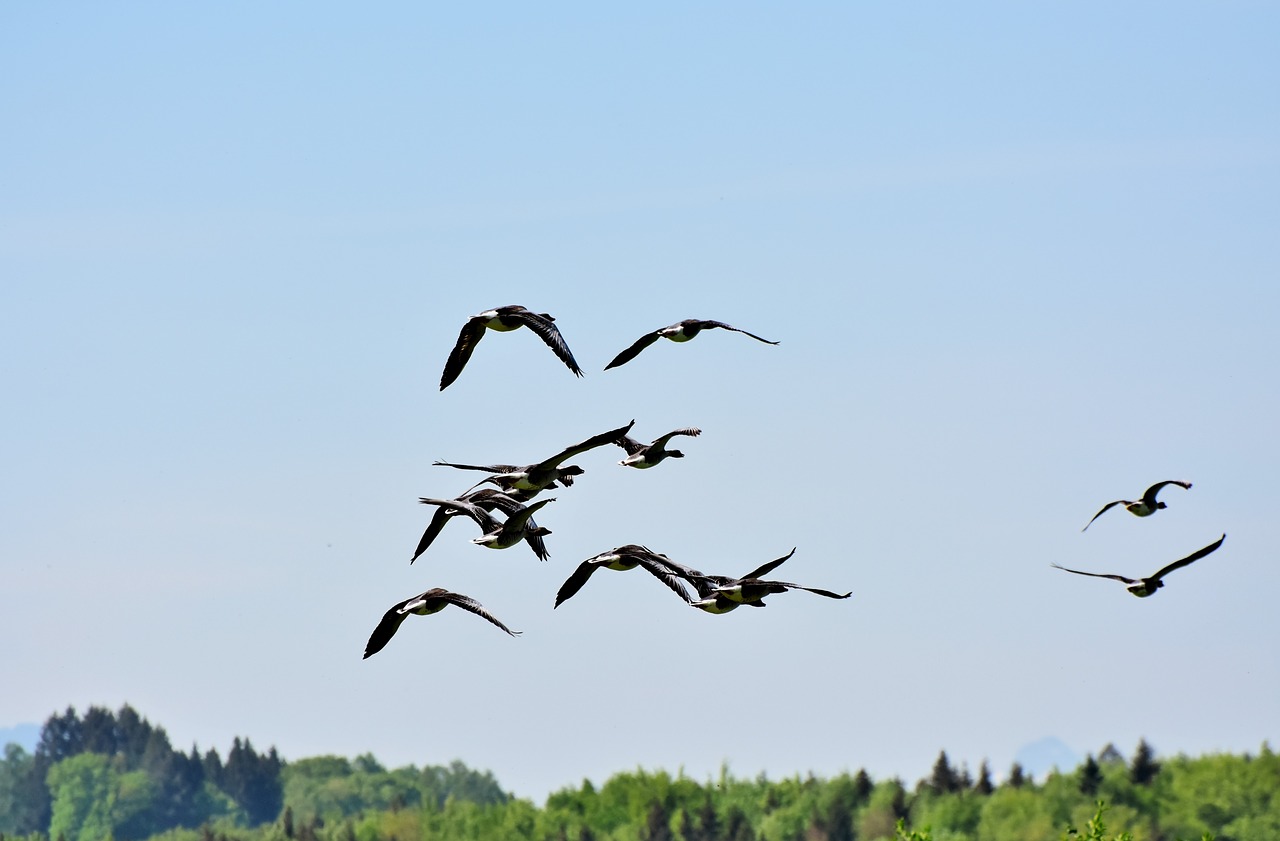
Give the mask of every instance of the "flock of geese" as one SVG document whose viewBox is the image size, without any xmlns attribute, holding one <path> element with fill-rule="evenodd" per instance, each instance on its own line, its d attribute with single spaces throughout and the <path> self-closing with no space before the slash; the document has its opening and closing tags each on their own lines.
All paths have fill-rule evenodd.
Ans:
<svg viewBox="0 0 1280 841">
<path fill-rule="evenodd" d="M 465 517 L 479 526 L 481 534 L 470 542 L 487 548 L 507 549 L 524 542 L 540 561 L 549 558 L 542 538 L 552 532 L 533 519 L 554 497 L 534 498 L 548 489 L 569 488 L 584 469 L 565 462 L 588 451 L 613 445 L 626 452 L 619 465 L 640 469 L 652 468 L 669 458 L 683 458 L 683 452 L 667 446 L 677 436 L 696 437 L 701 431 L 693 427 L 675 429 L 646 444 L 629 436 L 635 421 L 593 436 L 536 463 L 475 465 L 436 461 L 434 465 L 486 474 L 456 498 L 421 497 L 419 501 L 436 509 L 410 559 L 412 564 L 429 548 L 452 519 Z M 701 572 L 641 545 L 627 543 L 582 561 L 556 593 L 554 608 L 576 595 L 598 569 L 625 571 L 642 568 L 693 607 L 712 614 L 724 614 L 741 606 L 764 607 L 766 597 L 796 589 L 833 599 L 849 599 L 851 592 L 840 593 L 767 578 L 772 571 L 791 558 L 795 549 L 738 577 Z M 467 319 L 445 364 L 440 383 L 441 392 L 457 380 L 486 331 L 509 332 L 524 326 L 539 337 L 576 377 L 583 373 L 551 316 L 511 304 L 482 312 Z M 452 605 L 480 616 L 513 637 L 517 634 L 473 598 L 438 587 L 403 600 L 388 609 L 370 636 L 363 655 L 366 659 L 384 648 L 409 615 L 430 615 Z M 687 319 L 645 334 L 615 356 L 604 370 L 627 364 L 661 337 L 679 343 L 690 341 L 704 330 L 719 329 L 740 333 L 765 344 L 779 343 L 715 320 Z M 1142 579 L 1056 567 L 1071 573 L 1121 581 L 1134 596 L 1147 597 L 1163 586 L 1164 576 L 1217 550 L 1225 539 L 1225 533 L 1218 540 Z M 1168 484 L 1189 490 L 1191 482 L 1172 480 L 1155 483 L 1137 500 L 1115 500 L 1098 511 L 1082 531 L 1108 510 L 1120 505 L 1135 516 L 1146 517 L 1168 506 L 1155 497 Z"/>
<path fill-rule="evenodd" d="M 673 430 L 646 443 L 630 436 L 635 421 L 590 437 L 532 464 L 464 464 L 437 460 L 436 466 L 483 473 L 484 477 L 455 498 L 422 497 L 419 501 L 435 510 L 413 553 L 411 564 L 425 553 L 453 518 L 468 519 L 478 526 L 481 534 L 470 542 L 487 548 L 504 549 L 523 543 L 543 562 L 549 557 L 542 537 L 552 533 L 533 518 L 557 497 L 537 495 L 554 488 L 569 488 L 584 469 L 567 461 L 596 448 L 616 446 L 624 453 L 619 465 L 647 470 L 670 458 L 684 458 L 684 453 L 669 446 L 673 437 L 699 437 L 701 430 L 692 426 Z M 740 576 L 704 573 L 639 544 L 625 544 L 582 561 L 556 593 L 554 608 L 576 595 L 598 569 L 624 571 L 640 568 L 654 576 L 688 605 L 712 614 L 724 614 L 741 606 L 764 607 L 766 596 L 799 589 L 829 598 L 848 599 L 852 592 L 840 593 L 765 577 L 793 556 L 795 549 Z M 457 380 L 486 331 L 509 332 L 525 326 L 540 338 L 574 375 L 583 373 L 551 315 L 512 305 L 481 312 L 466 321 L 446 362 L 439 386 L 442 391 Z M 472 597 L 435 587 L 397 603 L 387 610 L 368 640 L 364 654 L 366 659 L 384 648 L 409 615 L 431 615 L 451 605 L 479 615 L 513 637 L 517 634 Z M 683 344 L 705 330 L 720 329 L 743 334 L 765 344 L 779 343 L 715 320 L 687 319 L 645 334 L 615 356 L 604 370 L 624 365 L 662 338 Z"/>
</svg>

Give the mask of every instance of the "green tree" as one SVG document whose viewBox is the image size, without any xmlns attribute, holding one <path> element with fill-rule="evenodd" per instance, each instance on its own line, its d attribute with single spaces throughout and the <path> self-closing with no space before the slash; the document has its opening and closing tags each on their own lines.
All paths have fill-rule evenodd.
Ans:
<svg viewBox="0 0 1280 841">
<path fill-rule="evenodd" d="M 55 838 L 62 836 L 71 841 L 101 841 L 113 836 L 112 809 L 114 799 L 115 775 L 107 758 L 101 754 L 83 753 L 59 761 L 50 768 L 47 781 L 52 801 L 49 835 Z"/>
<path fill-rule="evenodd" d="M 1092 754 L 1088 754 L 1085 763 L 1081 766 L 1078 779 L 1078 788 L 1081 794 L 1090 797 L 1096 795 L 1103 778 L 1100 767 Z"/>
<path fill-rule="evenodd" d="M 1159 772 L 1161 766 L 1155 759 L 1154 751 L 1145 739 L 1141 739 L 1135 751 L 1129 772 L 1129 779 L 1133 784 L 1144 786 L 1149 785 Z"/>
</svg>

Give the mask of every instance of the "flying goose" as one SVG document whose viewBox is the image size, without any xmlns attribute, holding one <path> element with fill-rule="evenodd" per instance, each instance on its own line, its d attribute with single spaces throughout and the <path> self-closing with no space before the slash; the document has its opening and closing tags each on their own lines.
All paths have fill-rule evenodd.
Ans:
<svg viewBox="0 0 1280 841">
<path fill-rule="evenodd" d="M 671 565 L 670 559 L 643 546 L 632 544 L 627 544 L 597 555 L 582 562 L 561 587 L 557 594 L 554 607 L 558 607 L 578 592 L 597 569 L 605 568 L 624 572 L 641 566 L 688 602 L 693 602 L 681 582 L 681 576 Z"/>
<path fill-rule="evenodd" d="M 531 519 L 532 514 L 556 498 L 547 498 L 526 506 L 522 506 L 510 513 L 505 522 L 500 523 L 480 505 L 474 502 L 458 499 L 448 500 L 422 497 L 420 503 L 446 507 L 471 517 L 484 531 L 481 537 L 471 539 L 475 544 L 494 549 L 504 549 L 526 540 L 540 560 L 547 561 L 548 554 L 543 546 L 539 551 L 540 543 L 533 539 L 552 533 L 549 529 L 534 524 Z"/>
<path fill-rule="evenodd" d="M 494 489 L 472 489 L 458 497 L 459 500 L 475 503 L 485 510 L 491 512 L 497 507 L 509 515 L 519 511 L 527 500 L 521 497 L 521 492 L 515 492 L 510 495 Z M 451 518 L 464 514 L 465 512 L 454 507 L 437 506 L 435 511 L 415 550 L 410 561 L 410 565 L 427 550 Z M 541 535 L 536 533 L 537 525 L 531 518 L 528 522 L 529 529 L 526 534 L 526 539 L 539 557 L 545 558 L 546 552 Z"/>
<path fill-rule="evenodd" d="M 700 596 L 699 600 L 691 602 L 692 606 L 713 614 L 727 613 L 742 605 L 757 607 L 765 606 L 763 599 L 767 595 L 799 589 L 834 599 L 847 599 L 852 593 L 839 594 L 824 590 L 779 581 L 765 580 L 761 578 L 792 557 L 795 551 L 794 547 L 790 552 L 753 570 L 740 578 L 716 575 L 708 575 L 668 560 L 668 564 L 694 586 Z"/>
<path fill-rule="evenodd" d="M 362 659 L 366 659 L 384 648 L 409 614 L 428 615 L 441 611 L 450 604 L 457 606 L 480 616 L 510 635 L 517 636 L 522 632 L 511 630 L 472 598 L 440 588 L 433 588 L 421 594 L 399 602 L 386 612 L 368 640 Z"/>
<path fill-rule="evenodd" d="M 779 344 L 722 322 L 712 320 L 686 319 L 679 322 L 643 335 L 629 347 L 618 354 L 605 368 L 606 370 L 625 364 L 634 358 L 642 351 L 660 338 L 664 338 L 677 342 L 686 342 L 697 336 L 702 330 L 719 328 L 741 333 L 759 341 L 773 345 Z"/>
<path fill-rule="evenodd" d="M 1112 579 L 1124 583 L 1128 591 L 1137 597 L 1144 598 L 1152 595 L 1165 584 L 1162 580 L 1168 573 L 1185 566 L 1216 551 L 1222 544 L 1225 539 L 1225 532 L 1217 541 L 1185 557 L 1166 566 L 1151 576 L 1145 578 L 1133 579 L 1115 574 L 1102 574 L 1085 572 L 1063 567 L 1055 563 L 1051 565 L 1065 571 L 1077 574 Z"/>
<path fill-rule="evenodd" d="M 635 421 L 633 420 L 625 426 L 593 436 L 578 444 L 569 447 L 554 456 L 535 464 L 520 466 L 508 464 L 474 465 L 453 463 L 437 460 L 433 465 L 485 472 L 494 474 L 476 484 L 493 483 L 508 492 L 521 491 L 536 493 L 548 487 L 554 487 L 558 484 L 567 487 L 571 485 L 574 477 L 586 472 L 578 465 L 558 466 L 565 460 L 599 446 L 615 443 L 629 432 Z"/>
<path fill-rule="evenodd" d="M 485 311 L 471 317 L 462 328 L 457 341 L 446 362 L 440 383 L 441 391 L 454 382 L 460 374 L 487 329 L 499 332 L 507 332 L 526 326 L 538 336 L 561 360 L 575 375 L 581 377 L 583 373 L 554 322 L 554 317 L 546 313 L 535 313 L 520 305 L 508 305 Z"/>
<path fill-rule="evenodd" d="M 640 469 L 650 468 L 669 457 L 683 458 L 684 454 L 678 450 L 666 450 L 666 445 L 672 437 L 679 435 L 683 436 L 696 437 L 702 433 L 699 428 L 681 428 L 669 432 L 646 445 L 623 434 L 618 436 L 613 442 L 624 449 L 628 454 L 619 464 Z"/>
<path fill-rule="evenodd" d="M 1156 511 L 1167 507 L 1166 503 L 1156 500 L 1157 493 L 1166 485 L 1175 485 L 1189 490 L 1192 486 L 1190 482 L 1174 480 L 1169 480 L 1156 483 L 1148 488 L 1140 499 L 1135 501 L 1123 500 L 1117 500 L 1109 503 L 1099 510 L 1081 531 L 1084 531 L 1101 515 L 1116 505 L 1122 505 L 1131 513 L 1139 517 L 1149 516 Z"/>
</svg>

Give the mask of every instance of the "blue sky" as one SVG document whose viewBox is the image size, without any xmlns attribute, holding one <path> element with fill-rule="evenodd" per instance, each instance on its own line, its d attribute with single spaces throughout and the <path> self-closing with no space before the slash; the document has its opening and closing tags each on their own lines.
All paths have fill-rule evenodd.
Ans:
<svg viewBox="0 0 1280 841">
<path fill-rule="evenodd" d="M 1277 10 L 1269 4 L 698 5 L 427 8 L 400 2 L 357 11 L 337 4 L 176 6 L 17 6 L 0 11 L 0 277 L 3 588 L 0 726 L 40 720 L 66 706 L 131 704 L 182 743 L 225 749 L 236 734 L 294 757 L 372 752 L 389 765 L 465 760 L 526 797 L 638 766 L 713 772 L 925 774 L 938 753 L 1004 770 L 1020 747 L 1053 735 L 1081 753 L 1146 737 L 1161 753 L 1252 750 L 1277 735 L 1276 500 L 1280 130 Z M 617 467 L 620 450 L 583 454 L 584 475 L 542 512 L 551 560 L 471 546 L 472 526 L 455 523 L 412 568 L 406 562 L 428 517 L 416 497 L 454 495 L 471 483 L 432 460 L 532 462 L 634 418 L 637 438 L 698 425 L 685 459 L 642 472 Z M 798 547 L 783 579 L 855 594 L 844 603 L 793 593 L 719 618 L 689 610 L 642 574 L 603 573 L 554 613 L 553 593 L 580 560 L 625 542 L 641 542 L 699 569 L 735 574 Z M 527 331 L 487 337 L 455 386 L 437 391 L 442 364 L 467 316 L 509 302 L 552 313 L 587 375 L 576 380 Z M 472 595 L 524 636 L 514 640 L 460 610 L 409 620 L 383 653 L 360 660 L 367 635 L 390 604 L 436 585 Z M 1141 575 L 1227 532 L 1226 544 L 1147 601 L 1048 565 Z M 723 331 L 653 348 L 616 371 L 602 366 L 640 334 L 686 317 L 719 319 L 782 343 L 772 348 Z M 1170 509 L 1144 521 L 1115 511 L 1079 533 L 1098 507 L 1166 478 L 1195 482 L 1164 491 Z"/>
</svg>

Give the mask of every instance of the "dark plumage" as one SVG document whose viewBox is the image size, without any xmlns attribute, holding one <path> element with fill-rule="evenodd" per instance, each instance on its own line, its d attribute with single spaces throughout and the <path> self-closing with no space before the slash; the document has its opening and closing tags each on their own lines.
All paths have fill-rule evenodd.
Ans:
<svg viewBox="0 0 1280 841">
<path fill-rule="evenodd" d="M 679 595 L 686 602 L 692 601 L 681 582 L 681 577 L 672 567 L 667 557 L 636 544 L 628 544 L 597 555 L 582 562 L 574 572 L 563 584 L 557 594 L 554 607 L 558 607 L 578 592 L 597 569 L 604 568 L 620 571 L 625 571 L 642 567 Z"/>
<path fill-rule="evenodd" d="M 691 340 L 704 330 L 718 328 L 742 333 L 758 341 L 774 345 L 779 344 L 722 322 L 712 320 L 686 319 L 679 322 L 643 335 L 630 346 L 618 354 L 604 369 L 607 370 L 625 364 L 634 358 L 642 351 L 660 338 L 664 338 L 677 342 L 685 342 Z"/>
<path fill-rule="evenodd" d="M 508 464 L 474 465 L 435 461 L 433 465 L 485 472 L 494 474 L 477 484 L 493 483 L 509 493 L 516 491 L 527 492 L 531 495 L 549 487 L 559 484 L 567 487 L 571 485 L 574 477 L 586 471 L 575 465 L 559 466 L 563 461 L 594 448 L 608 444 L 617 443 L 619 438 L 624 437 L 634 424 L 633 420 L 627 425 L 593 436 L 578 444 L 569 447 L 555 455 L 538 463 L 520 466 Z"/>
<path fill-rule="evenodd" d="M 741 605 L 760 607 L 766 606 L 762 598 L 768 595 L 799 589 L 834 599 L 848 599 L 852 592 L 841 594 L 791 583 L 765 579 L 761 578 L 792 557 L 795 551 L 794 547 L 788 554 L 760 566 L 740 578 L 717 575 L 707 575 L 687 567 L 668 561 L 669 565 L 694 586 L 700 596 L 699 600 L 691 602 L 692 606 L 713 614 L 726 613 Z"/>
<path fill-rule="evenodd" d="M 521 506 L 510 512 L 505 522 L 500 523 L 480 505 L 471 501 L 459 499 L 452 500 L 428 498 L 419 498 L 421 503 L 445 507 L 470 517 L 479 525 L 483 533 L 481 537 L 471 539 L 475 544 L 494 549 L 504 549 L 526 540 L 540 560 L 547 560 L 548 554 L 538 538 L 551 533 L 549 529 L 535 525 L 531 519 L 532 514 L 546 504 L 553 502 L 556 498 L 547 498 L 527 506 Z"/>
<path fill-rule="evenodd" d="M 508 332 L 523 326 L 535 333 L 561 360 L 579 378 L 583 373 L 554 322 L 554 317 L 546 313 L 535 313 L 522 306 L 508 305 L 483 312 L 471 317 L 464 325 L 445 365 L 440 383 L 440 390 L 443 390 L 457 379 L 486 330 Z"/>
<path fill-rule="evenodd" d="M 1157 494 L 1165 485 L 1175 485 L 1189 490 L 1193 485 L 1189 482 L 1174 480 L 1167 480 L 1155 484 L 1148 488 L 1140 499 L 1135 501 L 1123 500 L 1112 501 L 1101 508 L 1081 531 L 1085 531 L 1098 517 L 1115 506 L 1122 505 L 1131 513 L 1139 517 L 1151 516 L 1155 511 L 1168 507 L 1165 503 L 1156 499 Z"/>
<path fill-rule="evenodd" d="M 629 454 L 619 464 L 640 469 L 649 468 L 668 458 L 683 458 L 684 454 L 678 450 L 667 450 L 666 445 L 673 436 L 686 436 L 695 437 L 701 435 L 701 430 L 697 428 L 681 428 L 669 432 L 646 445 L 623 434 L 613 442 L 624 449 Z"/>
<path fill-rule="evenodd" d="M 1124 583 L 1127 590 L 1135 596 L 1144 598 L 1153 595 L 1155 591 L 1164 586 L 1162 578 L 1171 572 L 1187 565 L 1216 551 L 1222 544 L 1225 539 L 1225 532 L 1217 541 L 1183 558 L 1168 565 L 1149 577 L 1138 579 L 1133 579 L 1115 574 L 1104 574 L 1092 573 L 1066 568 L 1056 564 L 1051 564 L 1056 568 L 1076 574 L 1112 579 Z"/>
<path fill-rule="evenodd" d="M 452 604 L 482 617 L 514 637 L 522 632 L 511 630 L 476 601 L 470 597 L 438 588 L 433 588 L 421 594 L 400 602 L 388 610 L 372 633 L 367 643 L 363 658 L 367 658 L 383 649 L 409 614 L 429 615 L 440 611 Z"/>
<path fill-rule="evenodd" d="M 509 515 L 520 510 L 527 499 L 521 498 L 521 492 L 515 492 L 510 495 L 494 489 L 472 489 L 457 498 L 462 501 L 471 502 L 490 512 L 497 508 Z M 456 508 L 438 505 L 410 560 L 411 564 L 428 549 L 450 519 L 466 513 Z M 528 523 L 529 529 L 525 537 L 538 556 L 545 558 L 546 552 L 540 534 L 535 533 L 538 525 L 530 519 Z"/>
</svg>

